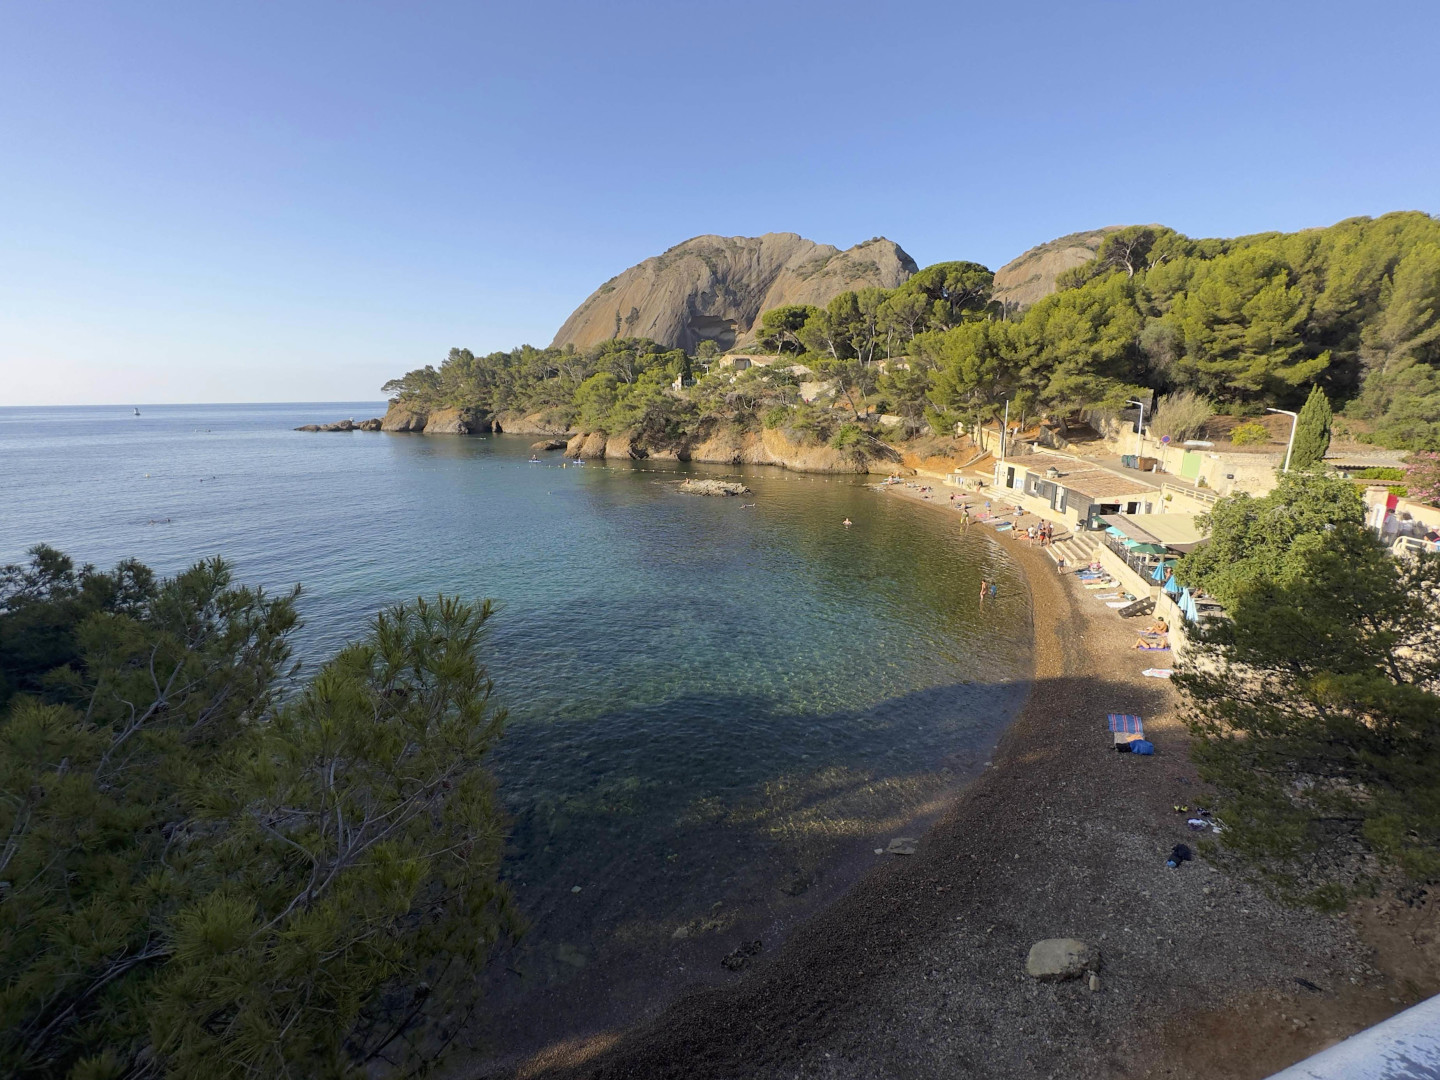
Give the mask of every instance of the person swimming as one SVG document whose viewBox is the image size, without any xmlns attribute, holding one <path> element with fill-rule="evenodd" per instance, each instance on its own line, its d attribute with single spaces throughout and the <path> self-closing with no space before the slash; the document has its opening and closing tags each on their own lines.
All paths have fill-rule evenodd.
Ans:
<svg viewBox="0 0 1440 1080">
<path fill-rule="evenodd" d="M 842 522 L 843 526 L 849 527 L 854 523 L 847 516 Z"/>
</svg>

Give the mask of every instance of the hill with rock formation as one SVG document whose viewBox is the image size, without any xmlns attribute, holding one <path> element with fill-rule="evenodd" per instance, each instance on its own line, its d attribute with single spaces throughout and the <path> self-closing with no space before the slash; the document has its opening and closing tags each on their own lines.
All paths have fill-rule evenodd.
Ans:
<svg viewBox="0 0 1440 1080">
<path fill-rule="evenodd" d="M 804 303 L 822 305 L 841 292 L 875 286 L 894 289 L 918 270 L 916 264 L 904 250 L 890 240 L 877 237 L 844 251 L 789 233 L 771 233 L 758 237 L 698 236 L 629 268 L 600 287 L 575 310 L 558 331 L 552 345 L 584 349 L 614 338 L 645 337 L 669 347 L 693 351 L 702 340 L 714 340 L 723 350 L 732 347 L 748 333 L 764 311 L 786 304 Z"/>
<path fill-rule="evenodd" d="M 1023 308 L 1054 292 L 1056 280 L 1061 273 L 1090 261 L 1107 235 L 1118 230 L 1123 226 L 1108 226 L 1100 229 L 1069 234 L 1032 248 L 1003 266 L 995 274 L 993 298 L 1011 308 Z"/>
</svg>

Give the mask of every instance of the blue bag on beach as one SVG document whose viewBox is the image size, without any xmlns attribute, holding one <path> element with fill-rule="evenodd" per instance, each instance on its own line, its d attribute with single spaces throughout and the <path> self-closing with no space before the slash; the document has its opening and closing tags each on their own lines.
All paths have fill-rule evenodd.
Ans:
<svg viewBox="0 0 1440 1080">
<path fill-rule="evenodd" d="M 1143 755 L 1154 755 L 1154 747 L 1152 743 L 1144 739 L 1136 739 L 1130 741 L 1129 745 L 1131 753 Z"/>
</svg>

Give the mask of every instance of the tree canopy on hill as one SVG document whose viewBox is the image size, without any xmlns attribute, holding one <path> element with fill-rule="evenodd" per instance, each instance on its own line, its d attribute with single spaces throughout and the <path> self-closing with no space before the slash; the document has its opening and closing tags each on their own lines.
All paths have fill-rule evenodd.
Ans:
<svg viewBox="0 0 1440 1080">
<path fill-rule="evenodd" d="M 948 431 L 954 420 L 993 420 L 1008 399 L 1013 409 L 1065 414 L 1079 408 L 1114 409 L 1138 394 L 1189 392 L 1238 414 L 1257 413 L 1267 406 L 1298 407 L 1317 388 L 1382 445 L 1413 449 L 1440 448 L 1440 220 L 1408 211 L 1295 233 L 1195 240 L 1160 226 L 1127 227 L 1107 235 L 1094 260 L 1061 276 L 1058 291 L 1013 317 L 992 301 L 993 274 L 979 263 L 947 262 L 924 268 L 896 289 L 869 288 L 838 294 L 824 307 L 789 305 L 764 313 L 755 331 L 760 347 L 841 379 L 850 406 L 861 383 L 877 408 Z M 653 424 L 658 397 L 684 398 L 660 411 L 684 426 L 707 416 L 705 379 L 694 392 L 669 391 L 660 383 L 691 372 L 691 358 L 640 339 L 615 339 L 588 351 L 523 348 L 482 357 L 457 349 L 438 369 L 425 367 L 385 385 L 386 392 L 418 405 L 458 405 L 491 411 L 555 409 L 569 420 L 580 416 L 579 388 L 599 373 L 614 377 L 617 404 L 647 371 L 654 388 L 645 399 L 607 415 L 607 427 Z M 845 375 L 851 361 L 868 370 L 861 379 Z"/>
</svg>

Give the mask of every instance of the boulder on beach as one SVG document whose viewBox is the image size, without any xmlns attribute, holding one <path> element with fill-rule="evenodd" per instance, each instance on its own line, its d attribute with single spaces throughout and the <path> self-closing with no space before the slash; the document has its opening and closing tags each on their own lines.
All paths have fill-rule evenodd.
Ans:
<svg viewBox="0 0 1440 1080">
<path fill-rule="evenodd" d="M 731 496 L 751 494 L 751 490 L 742 483 L 721 481 L 710 479 L 688 479 L 680 483 L 678 490 L 688 494 L 708 496 Z"/>
<path fill-rule="evenodd" d="M 1061 980 L 1077 978 L 1087 971 L 1095 971 L 1099 964 L 1099 950 L 1079 939 L 1061 938 L 1038 940 L 1031 948 L 1026 963 L 1026 973 L 1033 978 L 1043 980 Z"/>
</svg>

